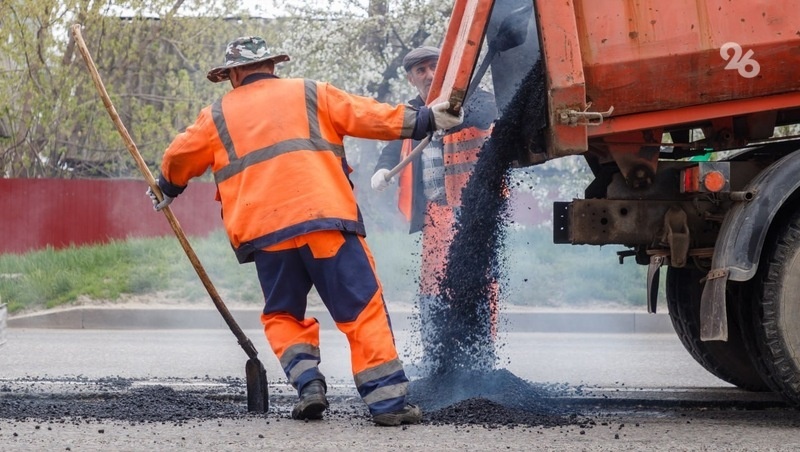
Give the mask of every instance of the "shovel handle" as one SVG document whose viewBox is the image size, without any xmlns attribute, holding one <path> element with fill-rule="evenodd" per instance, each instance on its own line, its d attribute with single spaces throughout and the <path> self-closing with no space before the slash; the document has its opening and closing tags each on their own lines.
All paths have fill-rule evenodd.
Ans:
<svg viewBox="0 0 800 452">
<path fill-rule="evenodd" d="M 163 195 L 154 178 L 117 112 L 107 92 L 102 80 L 81 34 L 81 24 L 75 24 L 70 27 L 79 50 L 87 66 L 95 86 L 113 122 L 122 138 L 129 152 L 136 162 L 137 166 L 152 190 L 157 196 L 159 200 L 163 200 Z M 255 358 L 258 354 L 252 343 L 245 335 L 228 310 L 190 244 L 182 228 L 170 208 L 166 206 L 162 210 L 192 265 L 215 305 L 242 347 L 250 358 Z"/>
<path fill-rule="evenodd" d="M 385 179 L 388 183 L 388 181 L 397 174 L 406 166 L 427 146 L 431 139 L 431 135 L 428 135 L 420 141 L 420 143 L 401 161 L 385 175 Z"/>
</svg>

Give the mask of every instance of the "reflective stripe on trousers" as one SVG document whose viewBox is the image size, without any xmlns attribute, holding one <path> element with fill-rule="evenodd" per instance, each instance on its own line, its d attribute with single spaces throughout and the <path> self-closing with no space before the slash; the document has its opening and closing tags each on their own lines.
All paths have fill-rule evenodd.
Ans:
<svg viewBox="0 0 800 452">
<path fill-rule="evenodd" d="M 365 370 L 354 375 L 357 390 L 373 415 L 401 410 L 404 406 L 409 383 L 399 358 Z"/>
</svg>

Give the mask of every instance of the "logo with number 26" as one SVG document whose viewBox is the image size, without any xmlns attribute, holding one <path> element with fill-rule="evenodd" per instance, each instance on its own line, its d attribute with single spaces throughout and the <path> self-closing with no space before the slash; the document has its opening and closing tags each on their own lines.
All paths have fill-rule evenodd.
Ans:
<svg viewBox="0 0 800 452">
<path fill-rule="evenodd" d="M 760 64 L 753 58 L 754 52 L 752 49 L 743 54 L 743 49 L 737 42 L 727 42 L 720 47 L 720 56 L 729 63 L 725 67 L 726 70 L 736 69 L 740 75 L 745 78 L 752 78 L 757 76 L 760 71 Z M 729 51 L 733 51 L 732 55 Z"/>
</svg>

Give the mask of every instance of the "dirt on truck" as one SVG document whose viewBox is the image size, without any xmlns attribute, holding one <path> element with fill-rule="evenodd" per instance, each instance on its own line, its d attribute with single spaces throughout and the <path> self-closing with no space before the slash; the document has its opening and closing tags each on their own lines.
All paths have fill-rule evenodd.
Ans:
<svg viewBox="0 0 800 452">
<path fill-rule="evenodd" d="M 519 134 L 515 158 L 520 167 L 578 154 L 584 158 L 594 176 L 583 197 L 554 204 L 554 242 L 567 244 L 624 245 L 618 259 L 647 266 L 648 312 L 656 313 L 660 273 L 666 272 L 666 304 L 674 327 L 691 356 L 712 374 L 745 390 L 779 392 L 789 403 L 800 405 L 800 125 L 800 0 L 753 1 L 749 0 L 630 0 L 610 2 L 575 0 L 561 2 L 509 0 L 493 4 L 495 11 L 484 30 L 489 49 L 509 36 L 497 8 L 515 11 L 531 10 L 530 42 L 493 57 L 490 65 L 499 106 L 504 109 L 519 86 L 505 77 L 516 67 L 541 61 L 546 92 L 531 92 L 530 96 L 546 96 L 546 122 L 520 124 L 530 132 Z"/>
</svg>

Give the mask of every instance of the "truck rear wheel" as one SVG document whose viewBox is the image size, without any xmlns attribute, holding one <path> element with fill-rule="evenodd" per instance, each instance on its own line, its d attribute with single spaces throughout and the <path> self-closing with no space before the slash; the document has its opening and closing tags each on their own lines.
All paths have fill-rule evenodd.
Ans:
<svg viewBox="0 0 800 452">
<path fill-rule="evenodd" d="M 734 291 L 728 290 L 728 322 L 729 336 L 728 341 L 709 341 L 705 342 L 700 340 L 700 302 L 704 283 L 699 282 L 705 274 L 696 268 L 678 268 L 670 267 L 667 272 L 666 289 L 669 313 L 673 326 L 685 348 L 698 363 L 715 376 L 740 388 L 752 391 L 768 391 L 769 389 L 754 365 L 746 349 L 736 315 L 736 304 L 740 301 Z"/>
<path fill-rule="evenodd" d="M 777 392 L 794 405 L 800 406 L 800 212 L 792 214 L 769 238 L 762 258 L 757 280 L 756 302 L 752 307 L 752 330 L 754 346 L 763 373 Z"/>
</svg>

